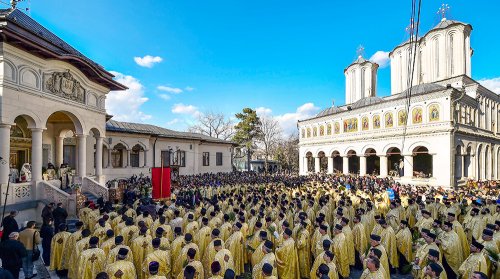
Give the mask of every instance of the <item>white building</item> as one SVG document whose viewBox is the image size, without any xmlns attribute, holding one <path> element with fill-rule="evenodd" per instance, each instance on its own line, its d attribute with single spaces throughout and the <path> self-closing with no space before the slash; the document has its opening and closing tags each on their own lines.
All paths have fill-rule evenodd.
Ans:
<svg viewBox="0 0 500 279">
<path fill-rule="evenodd" d="M 439 24 L 413 43 L 408 41 L 398 46 L 390 53 L 391 79 L 391 95 L 383 98 L 376 96 L 376 77 L 378 65 L 360 57 L 345 69 L 346 83 L 346 105 L 327 108 L 311 119 L 299 121 L 300 141 L 300 174 L 311 172 L 375 174 L 381 177 L 394 176 L 403 183 L 424 184 L 449 187 L 461 185 L 469 178 L 478 179 L 500 179 L 500 96 L 482 86 L 471 77 L 471 57 L 473 52 L 470 45 L 471 25 L 452 20 L 443 19 Z M 415 69 L 413 73 L 413 87 L 409 90 L 409 62 L 416 47 Z M 401 159 L 404 163 L 401 177 L 396 173 Z"/>
<path fill-rule="evenodd" d="M 232 170 L 231 158 L 232 143 L 198 134 L 174 131 L 151 125 L 110 121 L 105 109 L 106 95 L 113 90 L 126 90 L 125 86 L 113 80 L 113 75 L 69 45 L 18 9 L 0 10 L 0 56 L 0 204 L 4 203 L 6 186 L 12 173 L 10 186 L 7 197 L 7 211 L 13 209 L 23 210 L 21 219 L 39 217 L 35 210 L 48 201 L 63 202 L 74 214 L 76 197 L 59 189 L 60 182 L 42 174 L 50 162 L 58 168 L 63 162 L 76 170 L 75 177 L 82 182 L 82 191 L 107 197 L 106 181 L 116 178 L 127 178 L 135 174 L 149 175 L 151 167 L 176 163 L 180 166 L 180 174 L 196 174 L 208 172 L 228 172 Z M 31 180 L 27 183 L 15 175 L 25 163 L 31 164 Z"/>
</svg>

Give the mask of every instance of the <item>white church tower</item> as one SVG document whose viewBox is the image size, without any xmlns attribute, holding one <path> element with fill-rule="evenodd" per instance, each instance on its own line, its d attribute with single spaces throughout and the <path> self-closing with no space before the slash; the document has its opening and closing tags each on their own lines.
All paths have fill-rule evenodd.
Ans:
<svg viewBox="0 0 500 279">
<path fill-rule="evenodd" d="M 440 22 L 422 37 L 412 43 L 408 41 L 396 47 L 389 55 L 391 62 L 391 94 L 397 94 L 402 92 L 407 89 L 409 83 L 408 78 L 411 73 L 407 73 L 413 57 L 410 53 L 415 49 L 416 42 L 416 52 L 415 67 L 412 84 L 416 85 L 424 83 L 431 83 L 462 75 L 466 75 L 471 77 L 471 57 L 473 53 L 470 43 L 470 36 L 472 29 L 472 25 L 453 20 L 450 20 L 445 17 L 447 7 L 443 7 L 437 12 L 442 14 L 442 18 Z"/>
<path fill-rule="evenodd" d="M 362 53 L 363 49 L 361 46 L 358 50 L 358 58 L 344 70 L 346 81 L 346 105 L 354 103 L 359 100 L 368 97 L 372 97 L 376 96 L 376 90 L 377 72 L 379 65 L 363 58 Z"/>
</svg>

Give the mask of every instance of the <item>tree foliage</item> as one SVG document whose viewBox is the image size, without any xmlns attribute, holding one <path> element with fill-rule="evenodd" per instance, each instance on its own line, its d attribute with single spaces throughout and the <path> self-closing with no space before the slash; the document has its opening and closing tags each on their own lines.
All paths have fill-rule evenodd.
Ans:
<svg viewBox="0 0 500 279">
<path fill-rule="evenodd" d="M 268 169 L 268 160 L 273 157 L 273 152 L 276 146 L 280 140 L 282 136 L 282 131 L 281 127 L 279 123 L 275 118 L 268 116 L 261 116 L 261 135 L 257 140 L 259 149 L 264 157 L 264 167 L 266 174 Z"/>
<path fill-rule="evenodd" d="M 256 111 L 250 108 L 245 108 L 240 112 L 235 115 L 239 122 L 234 126 L 235 132 L 233 137 L 233 141 L 239 144 L 240 148 L 244 148 L 246 150 L 247 160 L 248 162 L 247 169 L 250 170 L 250 161 L 251 155 L 255 148 L 255 141 L 261 138 L 262 134 L 261 127 L 262 124 L 260 119 L 257 115 Z"/>
</svg>

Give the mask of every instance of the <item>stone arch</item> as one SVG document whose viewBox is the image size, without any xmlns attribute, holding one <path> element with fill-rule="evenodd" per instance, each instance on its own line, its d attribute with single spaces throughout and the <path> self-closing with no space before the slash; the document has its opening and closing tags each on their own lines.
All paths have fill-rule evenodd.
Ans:
<svg viewBox="0 0 500 279">
<path fill-rule="evenodd" d="M 306 163 L 305 168 L 306 172 L 314 172 L 314 162 L 313 153 L 311 151 L 307 151 L 306 153 L 305 151 L 305 156 Z"/>
<path fill-rule="evenodd" d="M 408 146 L 405 153 L 408 154 L 412 154 L 416 148 L 421 146 L 426 148 L 427 149 L 429 153 L 432 153 L 434 151 L 430 149 L 431 144 L 427 143 L 429 142 L 420 141 L 418 142 L 416 142 Z"/>
<path fill-rule="evenodd" d="M 323 150 L 325 149 L 320 148 L 314 153 L 318 158 L 322 152 L 324 156 L 326 154 L 328 154 Z"/>
<path fill-rule="evenodd" d="M 4 68 L 4 78 L 5 78 L 16 83 L 18 78 L 17 72 L 18 72 L 17 68 L 14 63 L 13 63 L 9 60 L 4 58 L 3 62 L 4 62 L 5 67 Z"/>
<path fill-rule="evenodd" d="M 91 132 L 92 132 L 95 138 L 96 137 L 101 137 L 103 134 L 100 129 L 94 127 L 89 129 L 89 135 L 90 133 Z"/>
<path fill-rule="evenodd" d="M 46 124 L 51 116 L 57 113 L 62 113 L 66 115 L 66 116 L 70 118 L 74 125 L 76 134 L 81 135 L 85 134 L 86 129 L 85 128 L 84 123 L 81 119 L 83 118 L 75 114 L 75 113 L 64 110 L 55 110 L 49 113 L 48 113 L 46 118 L 45 119 L 44 123 Z"/>
<path fill-rule="evenodd" d="M 484 178 L 484 174 L 483 170 L 484 168 L 483 157 L 484 159 L 483 149 L 484 149 L 482 144 L 478 144 L 476 150 L 476 155 L 477 153 L 476 160 L 476 178 L 478 179 L 482 179 Z"/>
<path fill-rule="evenodd" d="M 378 149 L 374 146 L 376 145 L 371 144 L 367 144 L 369 145 L 364 145 L 366 146 L 362 147 L 361 152 L 361 154 L 365 154 L 366 153 L 368 149 L 372 149 L 374 150 Z"/>
<path fill-rule="evenodd" d="M 413 172 L 417 174 L 415 176 L 424 178 L 433 176 L 433 158 L 429 151 L 428 147 L 423 145 L 417 145 L 411 149 L 413 160 Z"/>
<path fill-rule="evenodd" d="M 347 149 L 346 155 L 348 158 L 348 172 L 350 173 L 357 174 L 360 170 L 360 157 L 359 157 L 357 152 L 352 148 L 348 148 L 350 149 Z"/>
<path fill-rule="evenodd" d="M 382 149 L 382 152 L 380 153 L 384 154 L 388 153 L 390 149 L 396 148 L 400 150 L 400 153 L 402 149 L 402 145 L 398 143 L 388 143 L 390 144 L 386 144 Z"/>
<path fill-rule="evenodd" d="M 122 145 L 124 149 L 129 150 L 130 150 L 130 146 L 124 141 L 122 140 L 120 140 L 111 147 L 114 149 L 116 149 L 116 147 L 121 147 Z"/>
<path fill-rule="evenodd" d="M 353 151 L 357 154 L 356 148 L 353 146 L 348 146 L 348 147 L 344 149 L 344 153 L 343 153 L 346 157 L 349 153 L 349 151 Z"/>
<path fill-rule="evenodd" d="M 28 124 L 28 128 L 42 128 L 44 125 L 41 124 L 41 121 L 39 117 L 31 111 L 29 110 L 23 110 L 22 113 L 15 115 L 13 115 L 11 119 L 12 119 L 11 123 L 13 124 L 16 118 L 21 117 L 25 119 Z"/>
<path fill-rule="evenodd" d="M 19 83 L 20 85 L 24 85 L 35 89 L 40 89 L 40 77 L 38 73 L 35 70 L 28 66 L 22 66 L 20 67 L 19 68 Z"/>
</svg>

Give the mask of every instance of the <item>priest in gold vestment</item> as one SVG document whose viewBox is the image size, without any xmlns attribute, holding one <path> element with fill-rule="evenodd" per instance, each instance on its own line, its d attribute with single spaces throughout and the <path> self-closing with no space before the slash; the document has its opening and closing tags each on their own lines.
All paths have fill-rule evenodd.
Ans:
<svg viewBox="0 0 500 279">
<path fill-rule="evenodd" d="M 179 273 L 176 278 L 179 279 L 183 279 L 184 275 L 184 270 L 189 267 L 194 267 L 195 271 L 195 274 L 194 279 L 201 279 L 205 278 L 204 275 L 205 273 L 204 268 L 202 264 L 199 260 L 196 260 L 197 249 L 193 248 L 189 248 L 187 252 L 186 253 L 187 257 L 187 261 L 182 264 L 186 265 L 183 270 L 183 272 Z"/>
<path fill-rule="evenodd" d="M 291 236 L 293 231 L 288 228 L 286 228 L 283 233 L 283 238 L 284 240 L 280 247 L 277 248 L 275 252 L 278 272 L 278 277 L 284 279 L 300 279 L 300 275 L 297 252 L 294 239 Z"/>
<path fill-rule="evenodd" d="M 346 238 L 342 231 L 343 227 L 339 224 L 336 224 L 334 228 L 334 236 L 332 244 L 333 248 L 333 252 L 335 256 L 336 262 L 336 266 L 339 267 L 339 273 L 342 277 L 346 278 L 350 275 L 349 263 L 349 259 L 347 247 Z"/>
<path fill-rule="evenodd" d="M 244 258 L 244 237 L 241 231 L 242 225 L 240 222 L 236 222 L 233 226 L 233 232 L 230 236 L 225 243 L 225 247 L 230 251 L 234 258 L 234 269 L 236 276 L 241 276 L 244 272 L 244 263 L 245 265 Z"/>
<path fill-rule="evenodd" d="M 162 276 L 169 278 L 171 277 L 171 258 L 169 250 L 164 250 L 160 249 L 161 242 L 161 238 L 156 238 L 152 240 L 152 245 L 153 251 L 148 254 L 145 258 L 142 266 L 142 270 L 144 273 L 143 278 L 147 278 L 147 274 L 150 266 L 152 262 L 157 262 L 159 265 L 159 269 L 155 275 Z"/>
<path fill-rule="evenodd" d="M 89 239 L 89 245 L 87 250 L 83 251 L 79 257 L 78 263 L 77 267 L 78 267 L 77 277 L 73 278 L 84 279 L 95 279 L 97 274 L 104 271 L 105 258 L 105 254 L 103 250 L 98 247 L 99 242 L 99 238 L 94 236 Z"/>
<path fill-rule="evenodd" d="M 440 247 L 443 254 L 443 264 L 449 277 L 454 278 L 458 272 L 459 267 L 463 261 L 461 243 L 458 236 L 453 229 L 453 224 L 449 222 L 444 222 L 443 226 L 443 231 L 436 242 Z"/>
<path fill-rule="evenodd" d="M 400 271 L 402 272 L 402 269 L 411 262 L 413 261 L 413 241 L 411 232 L 408 228 L 408 222 L 405 220 L 401 220 L 400 228 L 396 235 L 396 240 L 398 252 L 399 264 Z"/>
<path fill-rule="evenodd" d="M 59 271 L 64 270 L 63 265 L 63 257 L 64 249 L 65 245 L 70 237 L 71 237 L 71 233 L 67 232 L 67 228 L 66 224 L 59 224 L 59 232 L 52 238 L 51 245 L 50 269 L 50 270 L 54 270 Z"/>
<path fill-rule="evenodd" d="M 135 279 L 137 278 L 134 264 L 130 261 L 126 260 L 127 256 L 132 253 L 126 248 L 120 248 L 114 261 L 106 266 L 105 271 L 110 279 Z"/>
<path fill-rule="evenodd" d="M 262 247 L 264 254 L 264 256 L 261 261 L 254 266 L 252 270 L 252 278 L 255 279 L 263 279 L 264 277 L 262 272 L 260 272 L 265 264 L 268 264 L 272 266 L 272 274 L 273 276 L 277 276 L 276 264 L 276 259 L 275 255 L 272 251 L 273 247 L 273 245 L 271 241 L 266 240 L 263 246 Z"/>
<path fill-rule="evenodd" d="M 222 240 L 218 240 L 214 241 L 214 248 L 216 252 L 214 259 L 214 261 L 218 261 L 221 266 L 221 273 L 226 273 L 224 272 L 228 269 L 234 270 L 234 259 L 230 251 L 222 246 Z"/>
<path fill-rule="evenodd" d="M 294 229 L 297 228 L 296 238 L 297 238 L 296 244 L 297 248 L 300 276 L 302 278 L 308 278 L 311 268 L 311 264 L 310 241 L 310 235 L 307 229 L 307 223 L 302 221 L 299 223 L 297 223 Z"/>
<path fill-rule="evenodd" d="M 368 257 L 366 261 L 366 268 L 363 272 L 360 278 L 361 279 L 389 279 L 387 278 L 386 278 L 384 272 L 381 271 L 381 265 L 380 260 L 376 257 Z"/>
<path fill-rule="evenodd" d="M 481 244 L 474 240 L 470 246 L 470 253 L 467 259 L 460 266 L 458 271 L 458 275 L 462 278 L 470 278 L 473 273 L 477 271 L 487 274 L 488 270 L 486 259 L 481 250 L 485 247 Z"/>
</svg>

